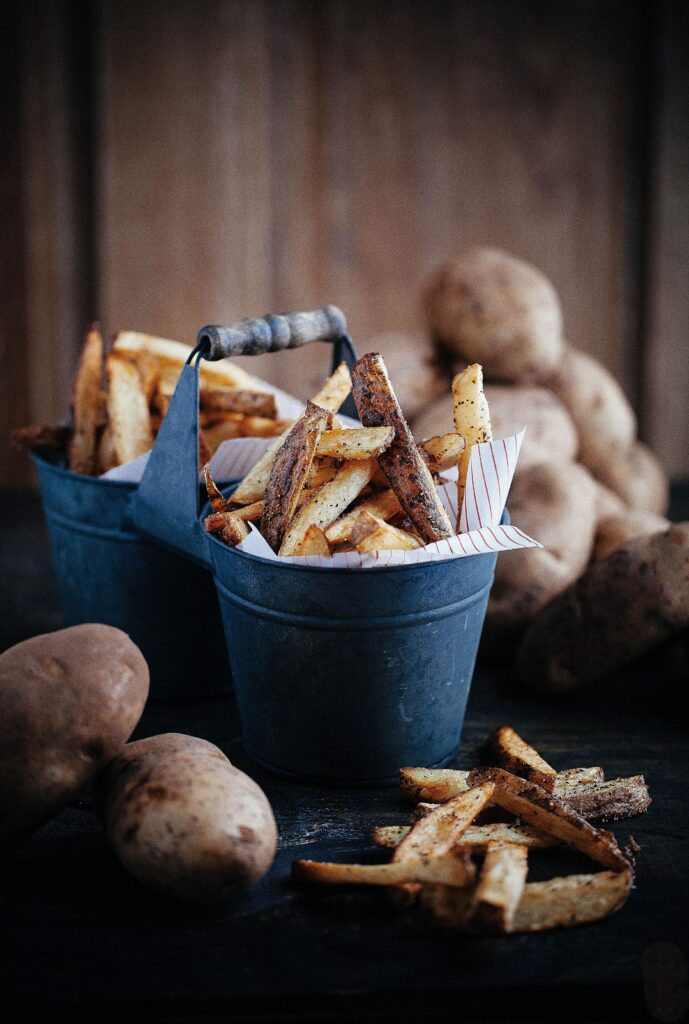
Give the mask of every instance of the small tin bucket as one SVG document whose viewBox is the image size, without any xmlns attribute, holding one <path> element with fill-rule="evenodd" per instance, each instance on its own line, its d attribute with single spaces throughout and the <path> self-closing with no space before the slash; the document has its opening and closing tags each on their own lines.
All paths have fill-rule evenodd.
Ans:
<svg viewBox="0 0 689 1024">
<path fill-rule="evenodd" d="M 185 492 L 189 511 L 196 478 L 195 419 L 198 415 L 198 362 L 185 367 L 161 430 L 162 443 L 154 453 L 134 502 L 140 509 L 132 513 L 139 528 L 212 566 L 228 645 L 245 747 L 250 756 L 275 772 L 322 784 L 379 784 L 395 782 L 400 765 L 443 766 L 456 756 L 497 554 L 481 554 L 469 558 L 382 569 L 345 570 L 282 564 L 244 553 L 205 533 L 199 516 L 161 518 L 148 513 L 139 503 L 155 496 L 157 509 L 168 507 L 171 496 Z M 199 355 L 213 358 L 256 351 L 235 328 L 207 328 L 200 332 Z M 183 455 L 166 448 L 163 432 L 168 421 L 185 423 L 191 449 Z M 335 364 L 344 351 L 350 365 L 355 357 L 349 338 L 336 339 Z M 179 476 L 183 463 L 188 471 L 186 483 Z M 269 340 L 261 351 L 277 348 Z"/>
<path fill-rule="evenodd" d="M 223 632 L 211 577 L 205 569 L 161 547 L 133 530 L 127 519 L 127 507 L 137 484 L 98 479 L 77 474 L 39 456 L 34 456 L 64 616 L 67 626 L 96 621 L 123 629 L 142 650 L 151 671 L 151 698 L 193 698 L 229 691 L 231 679 Z"/>
</svg>

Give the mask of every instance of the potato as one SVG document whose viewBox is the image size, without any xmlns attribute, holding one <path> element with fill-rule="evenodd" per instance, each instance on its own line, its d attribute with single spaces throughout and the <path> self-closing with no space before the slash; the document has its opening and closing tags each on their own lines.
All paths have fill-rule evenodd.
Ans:
<svg viewBox="0 0 689 1024">
<path fill-rule="evenodd" d="M 607 485 L 611 486 L 601 471 L 627 453 L 635 439 L 637 426 L 634 413 L 619 384 L 605 367 L 590 355 L 567 345 L 560 365 L 548 384 L 567 408 L 576 426 L 579 437 L 579 460 Z"/>
<path fill-rule="evenodd" d="M 596 480 L 597 499 L 596 504 L 598 522 L 600 522 L 612 516 L 620 516 L 625 514 L 628 510 L 627 506 L 620 497 L 599 481 Z"/>
<path fill-rule="evenodd" d="M 490 409 L 494 438 L 503 438 L 513 435 L 526 426 L 527 430 L 519 457 L 519 473 L 540 462 L 569 462 L 576 458 L 578 443 L 578 435 L 572 419 L 564 406 L 554 394 L 546 388 L 535 386 L 504 385 L 487 383 L 484 388 Z"/>
<path fill-rule="evenodd" d="M 596 485 L 588 472 L 576 463 L 559 464 L 539 464 L 518 475 L 513 482 L 508 505 L 513 522 L 545 546 L 506 553 L 499 556 L 487 611 L 482 653 L 491 656 L 493 646 L 508 652 L 523 629 L 553 597 L 569 586 L 587 566 L 592 550 L 596 521 Z"/>
<path fill-rule="evenodd" d="M 433 356 L 433 348 L 428 338 L 422 334 L 415 335 L 398 332 L 385 332 L 371 339 L 369 349 L 381 353 L 385 361 L 390 377 L 394 384 L 395 392 L 405 417 L 410 420 L 438 396 L 449 389 L 449 373 L 444 373 Z"/>
<path fill-rule="evenodd" d="M 605 557 L 618 547 L 630 540 L 666 530 L 670 524 L 666 518 L 649 513 L 627 509 L 622 514 L 609 516 L 599 521 L 597 528 L 594 550 L 594 559 L 599 560 Z"/>
<path fill-rule="evenodd" d="M 487 379 L 520 383 L 543 381 L 557 368 L 563 352 L 561 307 L 557 293 L 552 284 L 533 266 L 500 249 L 476 248 L 441 266 L 426 287 L 423 300 L 428 323 L 435 337 L 445 346 L 468 363 L 479 362 Z"/>
<path fill-rule="evenodd" d="M 9 847 L 35 830 L 64 806 L 120 751 L 140 718 L 148 695 L 149 671 L 142 653 L 123 631 L 106 625 L 86 624 L 35 637 L 10 648 L 0 658 L 0 849 Z"/>
<path fill-rule="evenodd" d="M 534 689 L 560 692 L 574 690 L 601 679 L 689 627 L 689 521 L 671 526 L 664 532 L 631 540 L 591 566 L 587 572 L 546 607 L 525 633 L 518 655 L 518 670 L 525 683 Z"/>
<path fill-rule="evenodd" d="M 270 805 L 260 786 L 233 765 L 217 747 L 202 739 L 172 732 L 129 743 L 98 781 L 97 802 L 109 838 L 121 863 L 139 881 L 170 896 L 193 902 L 209 903 L 223 900 L 253 885 L 266 873 L 274 858 L 278 834 Z"/>
<path fill-rule="evenodd" d="M 636 441 L 628 451 L 611 460 L 597 470 L 596 475 L 600 481 L 620 497 L 630 509 L 663 516 L 667 509 L 669 500 L 669 481 L 661 465 L 650 449 L 640 441 Z"/>
</svg>

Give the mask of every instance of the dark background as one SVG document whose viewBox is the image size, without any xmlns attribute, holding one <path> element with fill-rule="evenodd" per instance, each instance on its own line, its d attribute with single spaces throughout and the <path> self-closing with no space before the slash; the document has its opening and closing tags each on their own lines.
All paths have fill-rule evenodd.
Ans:
<svg viewBox="0 0 689 1024">
<path fill-rule="evenodd" d="M 395 0 L 71 0 L 27 0 L 6 4 L 0 59 L 6 80 L 2 93 L 1 247 L 0 434 L 19 423 L 51 421 L 65 414 L 72 371 L 86 320 L 97 316 L 108 332 L 128 327 L 190 341 L 203 323 L 332 301 L 345 308 L 359 351 L 367 350 L 380 330 L 418 331 L 422 326 L 418 303 L 422 281 L 440 260 L 475 243 L 499 244 L 531 260 L 551 276 L 562 296 L 568 339 L 601 358 L 618 375 L 641 417 L 641 436 L 652 444 L 675 479 L 689 476 L 688 430 L 689 323 L 689 4 L 671 1 L 627 3 L 616 0 Z M 250 367 L 304 397 L 323 368 L 319 353 L 308 349 Z M 0 479 L 17 486 L 32 479 L 28 461 L 1 445 Z"/>
</svg>

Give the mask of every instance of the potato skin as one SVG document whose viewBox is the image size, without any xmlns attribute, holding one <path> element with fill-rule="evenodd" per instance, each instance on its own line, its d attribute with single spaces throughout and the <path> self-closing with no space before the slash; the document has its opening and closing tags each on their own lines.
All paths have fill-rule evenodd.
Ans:
<svg viewBox="0 0 689 1024">
<path fill-rule="evenodd" d="M 606 467 L 628 452 L 634 441 L 637 427 L 635 415 L 620 386 L 610 373 L 598 360 L 568 344 L 558 369 L 548 384 L 569 411 L 579 435 L 579 449 L 578 460 L 607 485 L 611 485 L 602 473 Z"/>
<path fill-rule="evenodd" d="M 77 795 L 120 750 L 139 721 L 150 687 L 148 666 L 139 649 L 122 630 L 99 624 L 85 624 L 38 636 L 10 648 L 0 656 L 0 849 L 9 848 L 40 826 Z"/>
<path fill-rule="evenodd" d="M 634 510 L 661 516 L 667 511 L 669 500 L 669 480 L 658 460 L 651 450 L 640 441 L 636 441 L 627 452 L 601 466 L 596 473 L 599 480 L 620 497 L 627 506 Z"/>
<path fill-rule="evenodd" d="M 632 539 L 664 531 L 669 527 L 670 523 L 666 518 L 649 513 L 626 509 L 623 513 L 606 517 L 598 522 L 594 550 L 594 559 L 599 560 L 605 557 L 618 547 Z"/>
<path fill-rule="evenodd" d="M 673 525 L 664 532 L 631 540 L 591 566 L 587 572 L 548 605 L 526 632 L 518 653 L 517 668 L 526 685 L 536 690 L 561 692 L 575 690 L 603 678 L 689 626 L 689 522 Z"/>
<path fill-rule="evenodd" d="M 96 798 L 108 836 L 122 865 L 139 881 L 166 894 L 190 902 L 211 903 L 231 897 L 257 882 L 270 867 L 276 850 L 277 830 L 270 804 L 259 786 L 231 763 L 217 747 L 203 739 L 170 732 L 128 744 L 99 779 Z"/>
<path fill-rule="evenodd" d="M 494 582 L 489 599 L 481 654 L 490 657 L 495 653 L 491 648 L 509 653 L 525 627 L 553 597 L 569 586 L 586 567 L 591 554 L 597 517 L 596 512 L 597 488 L 590 474 L 577 463 L 535 465 L 515 477 L 510 494 L 509 509 L 513 522 L 545 546 L 506 553 L 498 557 Z"/>
<path fill-rule="evenodd" d="M 567 410 L 557 397 L 548 389 L 536 386 L 489 384 L 484 385 L 489 406 L 494 437 L 501 438 L 511 436 L 526 426 L 527 430 L 519 457 L 518 472 L 522 472 L 534 465 L 547 462 L 570 462 L 576 459 L 578 444 L 578 434 L 573 421 Z"/>
<path fill-rule="evenodd" d="M 476 248 L 441 266 L 426 286 L 423 302 L 429 327 L 440 342 L 468 363 L 479 362 L 487 379 L 520 383 L 542 381 L 556 369 L 562 356 L 562 314 L 557 292 L 548 279 L 533 266 L 503 250 L 492 248 Z"/>
</svg>

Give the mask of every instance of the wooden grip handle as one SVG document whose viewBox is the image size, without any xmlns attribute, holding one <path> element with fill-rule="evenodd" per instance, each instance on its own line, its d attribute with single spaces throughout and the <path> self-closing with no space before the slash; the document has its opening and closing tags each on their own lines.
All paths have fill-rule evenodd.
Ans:
<svg viewBox="0 0 689 1024">
<path fill-rule="evenodd" d="M 313 341 L 335 340 L 346 334 L 346 320 L 342 311 L 336 306 L 328 305 L 312 311 L 270 315 L 259 318 L 248 318 L 229 325 L 208 325 L 198 332 L 197 343 L 203 345 L 205 359 L 214 360 L 236 355 L 256 355 L 268 352 L 300 347 Z"/>
</svg>

